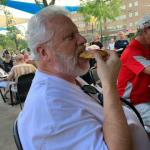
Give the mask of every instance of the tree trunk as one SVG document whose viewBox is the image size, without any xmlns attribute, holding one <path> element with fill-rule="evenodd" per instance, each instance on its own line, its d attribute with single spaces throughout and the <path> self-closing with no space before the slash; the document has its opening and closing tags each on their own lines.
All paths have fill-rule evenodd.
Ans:
<svg viewBox="0 0 150 150">
<path fill-rule="evenodd" d="M 48 4 L 50 5 L 54 5 L 55 4 L 55 0 L 50 0 L 52 1 Z"/>
<path fill-rule="evenodd" d="M 107 27 L 107 19 L 104 19 L 104 35 L 107 36 L 109 35 Z"/>
<path fill-rule="evenodd" d="M 100 18 L 99 23 L 99 29 L 101 37 L 101 42 L 103 45 L 103 33 L 102 26 L 102 22 Z"/>
<path fill-rule="evenodd" d="M 43 0 L 43 3 L 45 7 L 49 6 L 50 5 L 54 5 L 55 4 L 55 0 L 50 0 L 52 1 L 48 4 L 47 0 Z"/>
<path fill-rule="evenodd" d="M 43 0 L 43 3 L 46 8 L 48 5 L 47 0 Z"/>
<path fill-rule="evenodd" d="M 16 35 L 15 34 L 14 39 L 16 47 L 16 50 L 18 50 L 18 43 Z"/>
</svg>

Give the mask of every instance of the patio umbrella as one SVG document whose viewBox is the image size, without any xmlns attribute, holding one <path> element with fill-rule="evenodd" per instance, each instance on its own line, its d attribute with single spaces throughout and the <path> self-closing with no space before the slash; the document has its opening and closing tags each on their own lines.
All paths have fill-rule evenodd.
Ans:
<svg viewBox="0 0 150 150">
<path fill-rule="evenodd" d="M 8 6 L 0 5 L 0 26 L 1 30 L 3 28 L 4 30 L 7 26 L 7 22 L 9 18 L 12 20 L 10 25 L 12 25 L 12 26 L 20 24 L 25 23 L 27 22 L 30 17 L 31 19 L 32 14 L 19 10 L 9 7 Z M 10 15 L 5 15 L 4 11 L 5 12 L 9 14 Z"/>
<path fill-rule="evenodd" d="M 25 23 L 29 20 L 26 18 L 27 19 L 23 18 L 15 18 L 17 17 L 13 18 L 13 22 L 12 25 L 23 24 L 21 23 Z M 0 15 L 0 21 L 1 19 L 0 24 L 0 28 L 5 28 L 6 26 L 6 16 L 2 15 Z"/>
<path fill-rule="evenodd" d="M 4 28 L 8 25 L 6 25 L 6 17 L 3 12 L 4 9 L 6 9 L 12 14 L 13 24 L 11 25 L 16 25 L 24 23 L 26 23 L 31 16 L 38 12 L 40 9 L 44 7 L 43 4 L 36 5 L 35 1 L 33 0 L 7 0 L 6 6 L 2 5 L 0 5 L 0 30 L 6 29 Z M 64 8 L 70 12 L 74 12 L 78 10 L 79 6 L 79 0 L 56 0 L 56 1 L 55 5 L 59 5 L 64 7 Z"/>
</svg>

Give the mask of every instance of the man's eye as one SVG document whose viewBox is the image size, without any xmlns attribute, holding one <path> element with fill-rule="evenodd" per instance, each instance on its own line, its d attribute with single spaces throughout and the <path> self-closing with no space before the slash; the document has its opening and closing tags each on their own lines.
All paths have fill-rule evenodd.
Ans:
<svg viewBox="0 0 150 150">
<path fill-rule="evenodd" d="M 69 41 L 70 40 L 74 39 L 74 34 L 72 32 L 72 34 L 68 36 Z"/>
</svg>

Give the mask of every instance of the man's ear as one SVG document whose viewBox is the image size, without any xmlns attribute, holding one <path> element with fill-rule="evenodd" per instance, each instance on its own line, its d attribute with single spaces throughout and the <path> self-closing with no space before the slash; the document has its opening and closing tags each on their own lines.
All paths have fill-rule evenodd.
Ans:
<svg viewBox="0 0 150 150">
<path fill-rule="evenodd" d="M 144 29 L 145 34 L 146 32 L 147 34 L 148 29 L 146 26 Z"/>
<path fill-rule="evenodd" d="M 39 57 L 45 60 L 49 59 L 48 58 L 48 54 L 46 50 L 42 47 L 38 46 L 40 47 L 37 47 L 36 52 L 37 50 L 37 54 L 39 55 Z"/>
</svg>

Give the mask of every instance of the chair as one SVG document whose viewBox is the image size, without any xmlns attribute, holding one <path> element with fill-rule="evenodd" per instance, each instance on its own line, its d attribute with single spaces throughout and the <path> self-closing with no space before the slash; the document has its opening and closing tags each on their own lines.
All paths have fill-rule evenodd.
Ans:
<svg viewBox="0 0 150 150">
<path fill-rule="evenodd" d="M 17 119 L 16 119 L 13 126 L 13 136 L 15 141 L 16 147 L 17 145 L 18 150 L 23 150 L 21 142 L 19 136 L 18 132 Z"/>
<path fill-rule="evenodd" d="M 100 79 L 97 73 L 97 68 L 94 67 L 89 70 L 94 82 L 93 83 L 95 86 L 97 84 L 101 87 L 102 87 Z M 94 83 L 95 83 L 96 84 L 94 84 Z"/>
<path fill-rule="evenodd" d="M 102 91 L 101 89 L 103 88 L 96 84 L 93 86 L 86 84 L 81 86 L 83 87 L 81 87 L 83 91 L 89 95 L 90 94 L 95 94 L 99 97 L 97 97 L 99 100 L 99 104 L 103 106 L 103 94 L 101 93 Z M 136 115 L 143 127 L 144 127 L 144 124 L 140 114 L 134 106 L 134 105 L 129 102 L 125 99 L 121 97 L 120 96 L 120 100 L 123 102 L 123 106 L 124 105 L 133 111 Z M 92 72 L 91 75 L 93 76 Z M 82 80 L 84 80 L 83 78 Z M 80 80 L 81 82 L 81 79 Z"/>
<path fill-rule="evenodd" d="M 27 95 L 31 85 L 32 81 L 34 77 L 35 73 L 28 73 L 30 74 L 21 75 L 18 79 L 16 92 L 15 90 L 11 90 L 11 91 L 16 93 L 16 103 L 17 101 L 20 105 L 21 110 L 22 108 L 22 107 L 21 103 L 25 101 Z M 11 97 L 13 100 L 12 96 L 13 97 L 11 93 Z"/>
<path fill-rule="evenodd" d="M 86 74 L 80 77 L 88 83 L 88 84 L 99 85 L 101 88 L 101 83 L 100 79 L 97 74 L 97 69 L 95 67 L 91 67 L 93 68 L 90 68 Z"/>
<path fill-rule="evenodd" d="M 125 99 L 121 97 L 120 98 L 120 99 L 124 104 L 125 105 L 133 111 L 136 115 L 143 127 L 144 127 L 144 123 L 142 118 L 140 114 L 133 104 Z"/>
</svg>

